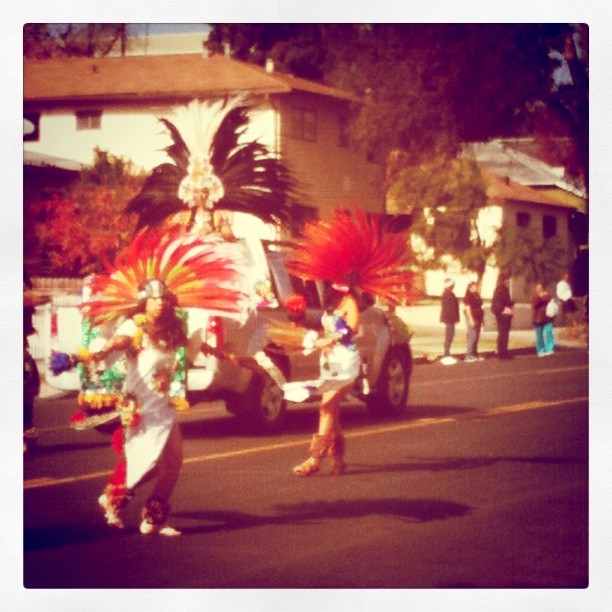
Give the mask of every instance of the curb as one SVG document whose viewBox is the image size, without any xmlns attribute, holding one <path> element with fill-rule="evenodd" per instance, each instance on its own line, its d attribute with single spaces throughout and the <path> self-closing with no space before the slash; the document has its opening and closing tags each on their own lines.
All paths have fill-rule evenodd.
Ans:
<svg viewBox="0 0 612 612">
<path fill-rule="evenodd" d="M 432 357 L 425 354 L 421 354 L 417 356 L 413 355 L 413 365 L 422 365 L 439 363 L 443 356 L 438 352 L 432 350 L 431 354 L 436 356 Z M 570 351 L 588 351 L 588 346 L 582 342 L 572 343 L 573 344 L 558 343 L 555 349 L 555 354 Z M 507 353 L 511 356 L 526 356 L 531 355 L 535 356 L 535 347 L 518 347 L 520 348 L 509 349 Z M 488 359 L 497 359 L 496 351 L 479 351 L 479 355 Z M 465 357 L 465 353 L 451 353 L 451 356 L 457 359 L 457 363 L 462 363 Z"/>
</svg>

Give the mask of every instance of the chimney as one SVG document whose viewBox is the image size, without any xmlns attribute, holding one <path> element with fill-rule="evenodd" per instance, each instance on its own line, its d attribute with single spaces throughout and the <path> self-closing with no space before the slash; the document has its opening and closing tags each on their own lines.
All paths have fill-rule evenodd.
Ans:
<svg viewBox="0 0 612 612">
<path fill-rule="evenodd" d="M 274 60 L 271 58 L 267 58 L 266 61 L 265 68 L 267 73 L 273 73 L 274 71 Z"/>
</svg>

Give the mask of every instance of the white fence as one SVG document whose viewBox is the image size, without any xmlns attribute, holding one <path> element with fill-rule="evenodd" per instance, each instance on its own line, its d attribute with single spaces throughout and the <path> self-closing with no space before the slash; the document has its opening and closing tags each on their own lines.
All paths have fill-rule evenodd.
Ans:
<svg viewBox="0 0 612 612">
<path fill-rule="evenodd" d="M 79 306 L 81 299 L 82 280 L 70 278 L 32 278 L 33 290 L 38 294 L 48 296 L 52 301 L 36 307 L 33 322 L 36 333 L 28 336 L 28 342 L 29 352 L 35 360 L 47 360 L 50 356 L 52 348 L 52 318 L 57 309 L 63 306 Z"/>
<path fill-rule="evenodd" d="M 51 320 L 52 316 L 50 303 L 36 307 L 33 319 L 33 325 L 37 332 L 29 336 L 28 341 L 29 351 L 33 358 L 37 360 L 46 360 L 50 356 L 51 350 Z"/>
</svg>

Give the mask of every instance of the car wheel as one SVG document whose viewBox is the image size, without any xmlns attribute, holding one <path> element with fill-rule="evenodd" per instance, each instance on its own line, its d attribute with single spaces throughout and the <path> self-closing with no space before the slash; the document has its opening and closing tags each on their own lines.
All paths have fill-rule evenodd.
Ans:
<svg viewBox="0 0 612 612">
<path fill-rule="evenodd" d="M 248 426 L 262 433 L 279 431 L 284 426 L 287 410 L 287 405 L 282 390 L 270 377 L 263 374 L 254 374 L 244 394 L 238 395 L 233 394 L 226 398 L 227 410 L 247 422 Z M 284 371 L 283 367 L 279 366 Z"/>
<path fill-rule="evenodd" d="M 411 371 L 411 358 L 410 351 L 396 346 L 390 348 L 385 358 L 378 382 L 373 393 L 369 396 L 367 401 L 368 409 L 374 414 L 390 416 L 399 415 L 405 408 L 408 396 Z"/>
</svg>

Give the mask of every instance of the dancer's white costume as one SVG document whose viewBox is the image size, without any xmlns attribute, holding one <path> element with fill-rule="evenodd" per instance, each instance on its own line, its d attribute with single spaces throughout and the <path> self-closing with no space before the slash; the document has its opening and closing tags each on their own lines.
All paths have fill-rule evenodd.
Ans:
<svg viewBox="0 0 612 612">
<path fill-rule="evenodd" d="M 163 351 L 151 344 L 148 336 L 143 334 L 142 349 L 134 356 L 128 357 L 127 364 L 128 368 L 125 383 L 125 392 L 138 398 L 140 421 L 136 427 L 125 428 L 124 450 L 127 464 L 126 485 L 128 489 L 133 488 L 155 465 L 165 445 L 176 418 L 176 409 L 169 403 L 169 390 L 175 364 L 175 351 Z M 134 338 L 139 326 L 131 319 L 127 319 L 118 329 L 116 335 Z"/>
<path fill-rule="evenodd" d="M 325 337 L 335 341 L 329 350 L 322 351 L 320 358 L 320 377 L 315 380 L 290 382 L 283 385 L 284 396 L 288 401 L 297 402 L 306 401 L 309 397 L 348 386 L 359 376 L 361 364 L 360 357 L 350 328 L 338 313 L 324 314 L 321 319 Z"/>
</svg>

